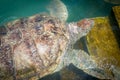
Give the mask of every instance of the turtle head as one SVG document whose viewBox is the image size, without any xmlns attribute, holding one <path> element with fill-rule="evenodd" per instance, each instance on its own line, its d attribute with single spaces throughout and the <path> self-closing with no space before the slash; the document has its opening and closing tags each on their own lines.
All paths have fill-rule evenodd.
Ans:
<svg viewBox="0 0 120 80">
<path fill-rule="evenodd" d="M 69 34 L 70 34 L 70 38 L 72 41 L 72 42 L 77 40 L 84 36 L 86 36 L 89 31 L 90 31 L 94 24 L 94 20 L 90 19 L 83 19 L 83 20 L 76 22 L 69 23 L 67 26 Z"/>
</svg>

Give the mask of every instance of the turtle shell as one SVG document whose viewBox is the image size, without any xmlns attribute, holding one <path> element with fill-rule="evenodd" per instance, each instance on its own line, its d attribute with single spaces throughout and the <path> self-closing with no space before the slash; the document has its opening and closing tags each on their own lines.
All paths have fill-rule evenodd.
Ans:
<svg viewBox="0 0 120 80">
<path fill-rule="evenodd" d="M 57 67 L 57 66 L 60 62 L 62 58 L 61 58 L 65 51 L 68 40 L 68 33 L 65 29 L 65 27 L 64 25 L 59 19 L 46 15 L 37 14 L 37 15 L 27 18 L 23 18 L 7 23 L 4 27 L 0 28 L 0 65 L 0 80 L 34 80 L 42 77 L 53 72 Z"/>
</svg>

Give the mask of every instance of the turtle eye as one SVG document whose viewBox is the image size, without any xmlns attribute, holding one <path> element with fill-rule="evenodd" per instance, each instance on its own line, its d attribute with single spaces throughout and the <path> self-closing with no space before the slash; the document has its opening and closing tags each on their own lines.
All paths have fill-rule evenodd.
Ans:
<svg viewBox="0 0 120 80">
<path fill-rule="evenodd" d="M 7 30 L 4 26 L 0 26 L 0 35 L 4 35 L 7 34 Z"/>
</svg>

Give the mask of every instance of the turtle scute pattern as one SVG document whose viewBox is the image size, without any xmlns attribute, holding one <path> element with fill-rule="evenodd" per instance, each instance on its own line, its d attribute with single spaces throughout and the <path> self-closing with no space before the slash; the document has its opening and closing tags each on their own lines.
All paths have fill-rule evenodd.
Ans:
<svg viewBox="0 0 120 80">
<path fill-rule="evenodd" d="M 47 15 L 43 15 L 37 14 L 37 15 L 27 18 L 21 18 L 21 19 L 10 22 L 4 26 L 4 29 L 5 33 L 0 35 L 0 80 L 23 80 L 33 80 L 41 77 L 46 75 L 50 73 L 57 68 L 57 66 L 59 63 L 61 58 L 64 53 L 68 40 L 68 33 L 65 29 L 65 27 L 63 23 L 58 19 Z"/>
</svg>

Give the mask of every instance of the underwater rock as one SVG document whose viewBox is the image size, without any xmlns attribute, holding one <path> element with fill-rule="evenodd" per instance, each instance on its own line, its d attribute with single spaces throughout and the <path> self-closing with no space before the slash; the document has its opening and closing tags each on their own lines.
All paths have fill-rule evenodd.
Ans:
<svg viewBox="0 0 120 80">
<path fill-rule="evenodd" d="M 114 4 L 120 4 L 120 0 L 103 0 L 106 2 Z"/>
<path fill-rule="evenodd" d="M 114 6 L 113 9 L 114 14 L 119 26 L 120 29 L 120 6 Z"/>
<path fill-rule="evenodd" d="M 115 32 L 119 31 L 119 28 L 115 28 L 117 27 L 113 24 L 111 24 L 116 22 L 111 22 L 109 17 L 96 17 L 98 18 L 94 18 L 95 23 L 93 28 L 91 30 L 87 35 L 86 38 L 88 39 L 86 40 L 88 51 L 92 59 L 93 60 L 94 60 L 97 66 L 97 68 L 101 69 L 106 72 L 108 77 L 113 80 L 119 80 L 118 74 L 120 77 L 119 71 L 120 73 L 119 67 L 120 69 L 120 49 L 119 45 L 120 47 L 118 40 L 119 37 L 116 34 L 115 36 Z"/>
</svg>

